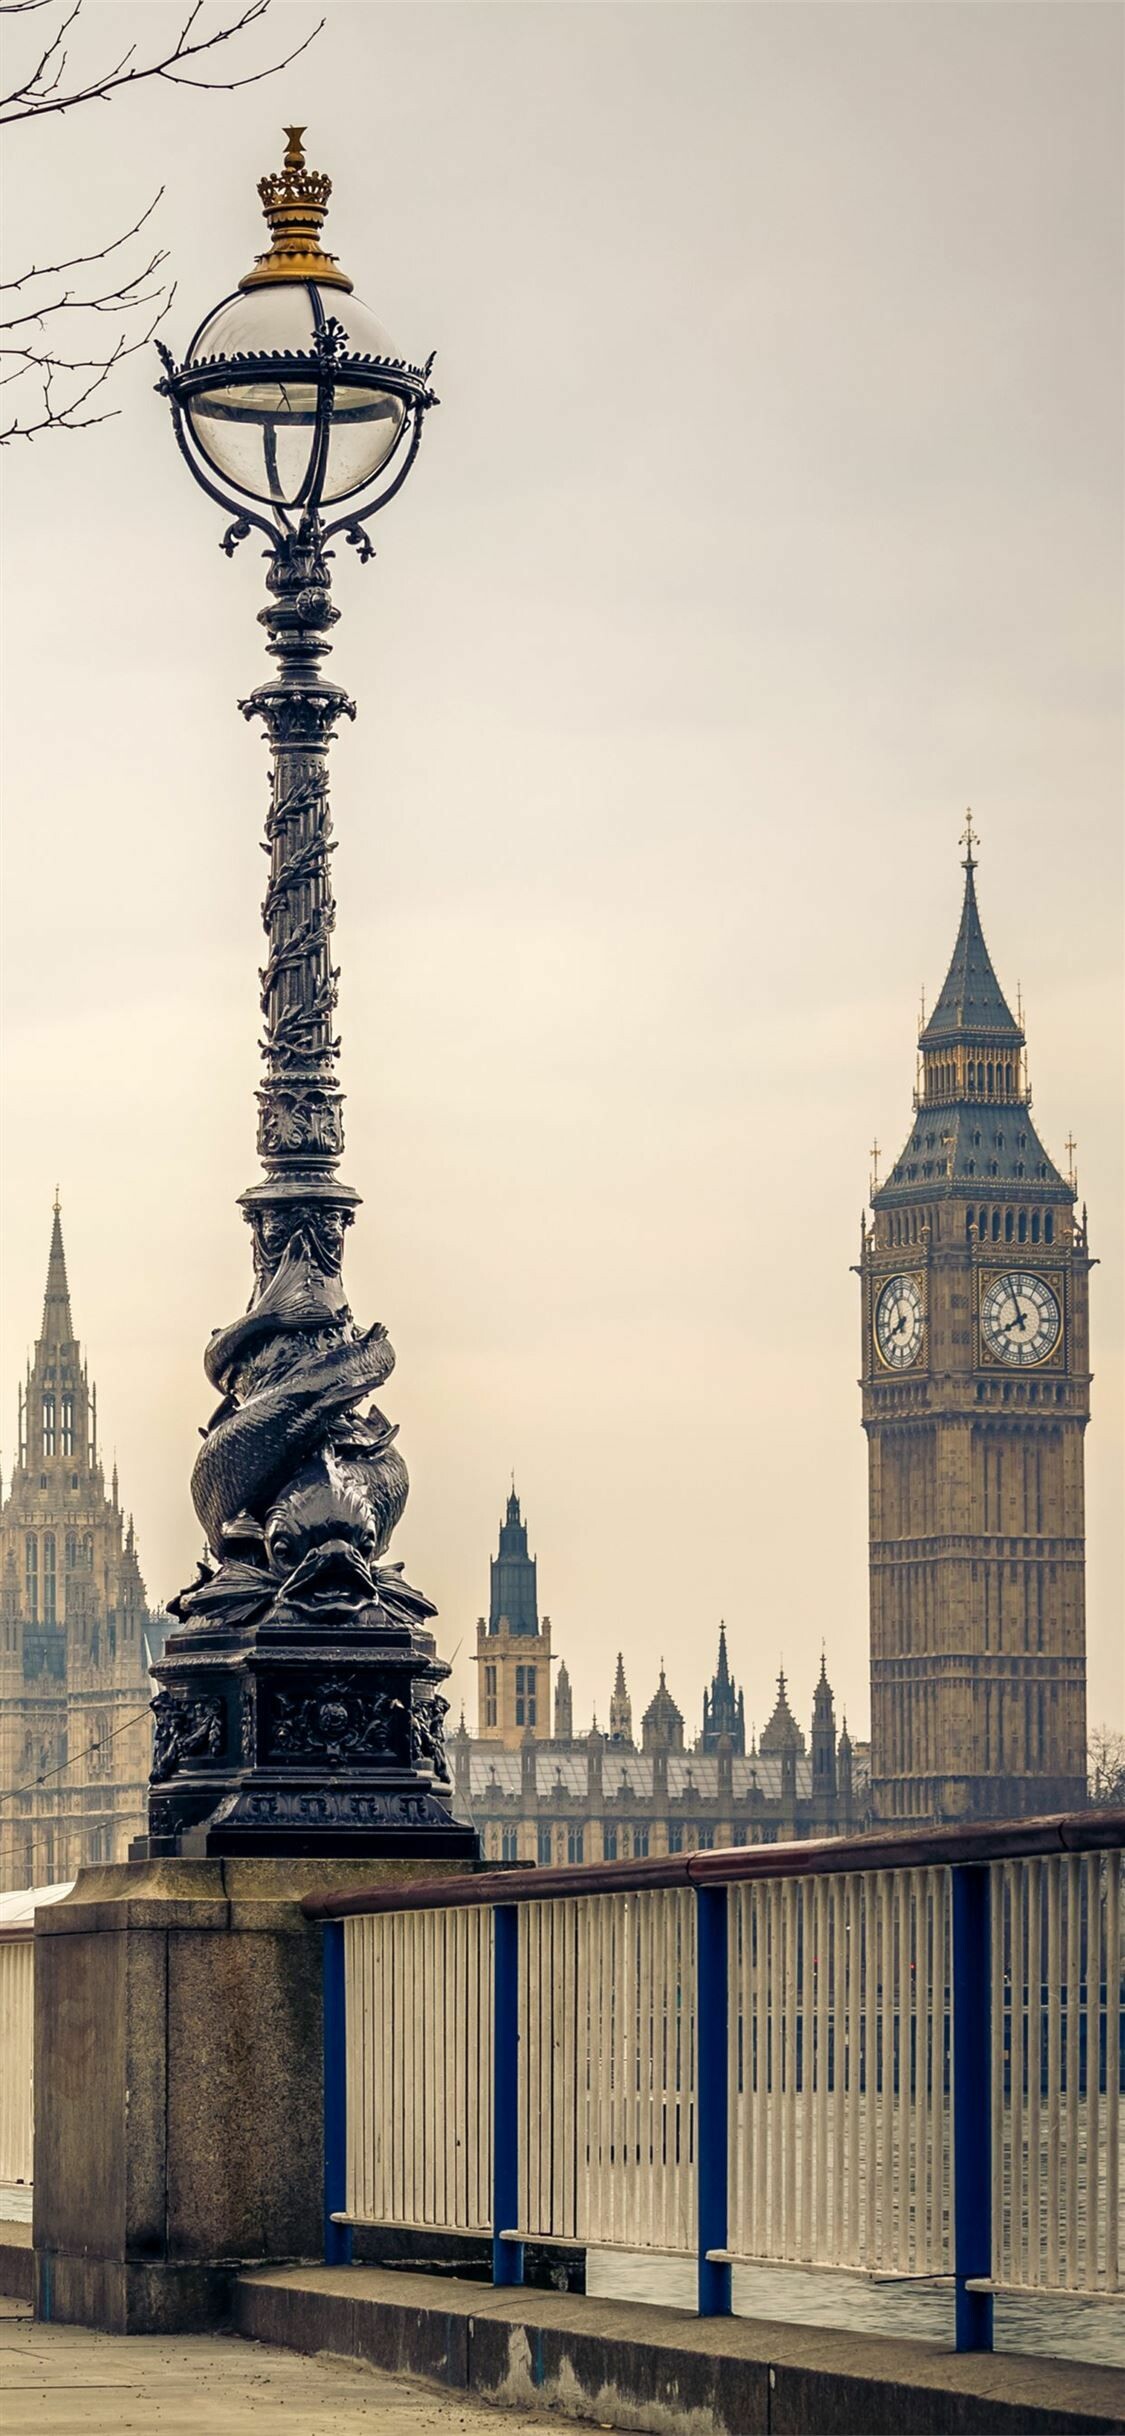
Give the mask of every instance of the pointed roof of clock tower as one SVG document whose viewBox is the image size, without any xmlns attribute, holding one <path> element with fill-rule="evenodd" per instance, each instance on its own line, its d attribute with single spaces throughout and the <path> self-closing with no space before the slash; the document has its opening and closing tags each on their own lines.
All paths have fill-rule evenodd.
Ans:
<svg viewBox="0 0 1125 2436">
<path fill-rule="evenodd" d="M 1012 1015 L 995 971 L 984 936 L 973 877 L 978 864 L 972 850 L 976 841 L 970 814 L 963 842 L 967 848 L 963 864 L 965 883 L 960 924 L 948 972 L 932 1014 L 919 1035 L 922 1047 L 982 1037 L 1021 1046 L 1025 1037 L 1021 1023 Z"/>
<path fill-rule="evenodd" d="M 1021 1013 L 1012 1015 L 985 940 L 976 891 L 975 834 L 970 813 L 963 837 L 965 882 L 959 926 L 947 974 L 931 1015 L 918 1032 L 922 1069 L 910 1134 L 900 1157 L 871 1198 L 875 1208 L 935 1194 L 1020 1191 L 1040 1199 L 1073 1200 L 1075 1194 L 1046 1152 L 1033 1123 L 1023 1055 L 1025 1039 Z"/>
</svg>

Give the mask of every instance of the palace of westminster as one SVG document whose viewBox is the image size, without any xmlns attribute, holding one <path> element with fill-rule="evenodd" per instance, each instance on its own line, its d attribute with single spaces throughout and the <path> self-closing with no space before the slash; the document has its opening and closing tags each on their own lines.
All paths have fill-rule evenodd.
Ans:
<svg viewBox="0 0 1125 2436">
<path fill-rule="evenodd" d="M 448 1741 L 455 1810 L 480 1828 L 489 1858 L 579 1862 L 1082 1806 L 1085 1798 L 1084 1434 L 1089 1415 L 1088 1244 L 1072 1181 L 1053 1164 L 1032 1123 L 1022 1022 L 1009 1008 L 989 957 L 978 910 L 970 823 L 960 924 L 947 977 L 919 1039 L 920 1071 L 906 1143 L 873 1199 L 860 1247 L 862 1417 L 869 1448 L 871 1746 L 839 1732 L 823 1660 L 807 1737 L 793 1715 L 783 1673 L 770 1721 L 747 1747 L 743 1696 L 733 1681 L 723 1627 L 698 1735 L 690 1740 L 663 1668 L 636 1730 L 620 1658 L 604 1730 L 575 1731 L 565 1659 L 552 1681 L 551 1620 L 539 1615 L 536 1567 L 514 1486 L 491 1568 L 490 1613 L 477 1624 L 478 1724 Z M 56 1197 L 41 1330 L 20 1396 L 16 1463 L 0 1512 L 0 1890 L 72 1876 L 81 1862 L 124 1858 L 143 1813 L 151 1750 L 149 1669 L 167 1622 L 148 1609 L 133 1532 L 98 1456 L 96 1399 L 74 1333 Z"/>
</svg>

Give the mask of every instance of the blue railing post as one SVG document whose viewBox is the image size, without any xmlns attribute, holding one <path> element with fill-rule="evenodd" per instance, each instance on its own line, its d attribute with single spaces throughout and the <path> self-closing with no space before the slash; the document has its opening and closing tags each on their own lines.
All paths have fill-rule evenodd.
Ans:
<svg viewBox="0 0 1125 2436">
<path fill-rule="evenodd" d="M 350 2263 L 352 2255 L 352 2227 L 334 2222 L 334 2215 L 346 2207 L 346 2152 L 347 2128 L 346 2071 L 346 1995 L 344 1926 L 341 1920 L 330 1920 L 323 1923 L 323 2128 L 324 2150 L 324 2256 L 326 2264 Z"/>
<path fill-rule="evenodd" d="M 708 2258 L 707 2252 L 726 2251 L 728 2236 L 728 1948 L 726 1887 L 696 1886 L 697 2015 L 696 2089 L 698 2242 L 698 2311 L 703 2317 L 731 2314 L 731 2265 Z"/>
<path fill-rule="evenodd" d="M 524 2244 L 502 2237 L 503 2231 L 519 2225 L 518 2011 L 519 1989 L 519 1906 L 497 1905 L 494 1912 L 493 2111 L 493 2284 L 499 2286 L 522 2285 L 524 2273 Z"/>
<path fill-rule="evenodd" d="M 955 2327 L 957 2351 L 991 2351 L 993 2347 L 993 2295 L 967 2289 L 969 2281 L 992 2275 L 991 2182 L 992 2089 L 990 1872 L 987 1866 L 955 1866 L 952 1871 L 952 2015 Z"/>
</svg>

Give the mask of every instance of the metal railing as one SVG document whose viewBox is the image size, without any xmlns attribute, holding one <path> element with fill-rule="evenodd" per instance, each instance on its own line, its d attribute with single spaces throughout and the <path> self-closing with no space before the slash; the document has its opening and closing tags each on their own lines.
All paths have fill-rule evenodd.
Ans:
<svg viewBox="0 0 1125 2436">
<path fill-rule="evenodd" d="M 732 2265 L 743 2261 L 852 2267 L 872 2275 L 953 2281 L 958 2349 L 990 2349 L 995 2291 L 1121 2293 L 1122 1938 L 1125 1813 L 1101 1811 L 1044 1821 L 707 1853 L 591 1868 L 522 1870 L 305 1901 L 325 1926 L 325 2117 L 326 2257 L 347 2259 L 354 2223 L 492 2234 L 494 2281 L 520 2282 L 526 2241 L 695 2256 L 701 2314 L 730 2311 Z"/>
<path fill-rule="evenodd" d="M 33 2075 L 34 2037 L 34 1915 L 38 1906 L 58 1901 L 70 1891 L 72 1880 L 37 1889 L 21 1889 L 0 1897 L 0 2218 L 11 2213 L 13 2193 L 19 2192 L 29 2205 L 33 2170 L 34 2122 Z"/>
<path fill-rule="evenodd" d="M 30 2185 L 32 2174 L 33 2132 L 33 1942 L 30 1934 L 0 1938 L 0 2185 Z"/>
</svg>

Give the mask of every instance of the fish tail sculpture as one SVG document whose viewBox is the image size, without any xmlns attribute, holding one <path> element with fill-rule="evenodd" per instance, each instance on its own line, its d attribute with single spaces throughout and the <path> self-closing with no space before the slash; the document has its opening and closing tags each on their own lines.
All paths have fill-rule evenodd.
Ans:
<svg viewBox="0 0 1125 2436">
<path fill-rule="evenodd" d="M 317 1446 L 326 1443 L 335 1422 L 388 1378 L 395 1359 L 384 1328 L 378 1324 L 357 1339 L 342 1340 L 297 1359 L 278 1380 L 252 1389 L 228 1411 L 224 1406 L 203 1439 L 192 1476 L 192 1501 L 215 1555 L 222 1557 L 227 1527 L 247 1515 L 261 1519 L 273 1498 L 298 1466 Z"/>
</svg>

